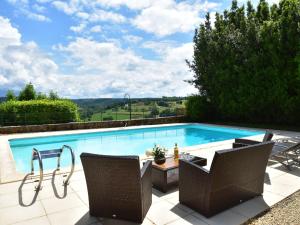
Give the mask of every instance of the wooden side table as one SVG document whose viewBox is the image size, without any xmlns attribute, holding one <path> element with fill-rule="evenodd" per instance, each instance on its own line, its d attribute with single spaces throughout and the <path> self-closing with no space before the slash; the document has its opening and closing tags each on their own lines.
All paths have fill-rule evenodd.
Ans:
<svg viewBox="0 0 300 225">
<path fill-rule="evenodd" d="M 160 165 L 155 163 L 153 160 L 152 165 L 152 181 L 153 187 L 163 192 L 167 192 L 170 189 L 174 187 L 178 186 L 179 176 L 179 159 L 175 159 L 172 157 L 167 157 L 165 163 Z M 188 160 L 193 161 L 197 161 L 197 164 L 201 166 L 206 166 L 207 162 L 208 161 L 204 158 L 193 156 L 189 156 Z"/>
</svg>

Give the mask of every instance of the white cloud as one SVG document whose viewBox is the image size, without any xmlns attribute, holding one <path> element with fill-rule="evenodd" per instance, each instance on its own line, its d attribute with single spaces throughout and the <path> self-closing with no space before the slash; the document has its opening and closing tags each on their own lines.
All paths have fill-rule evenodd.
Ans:
<svg viewBox="0 0 300 225">
<path fill-rule="evenodd" d="M 82 23 L 77 26 L 71 26 L 70 29 L 71 30 L 74 32 L 79 33 L 83 31 L 86 27 L 86 24 L 84 23 Z"/>
<path fill-rule="evenodd" d="M 102 31 L 102 29 L 100 25 L 95 25 L 97 26 L 93 26 L 90 30 L 90 32 L 94 33 L 98 33 Z"/>
<path fill-rule="evenodd" d="M 274 4 L 277 4 L 278 5 L 280 1 L 281 0 L 266 0 L 266 1 L 269 5 L 270 6 Z M 257 7 L 258 3 L 259 5 L 259 0 L 252 0 L 251 2 L 254 7 Z M 238 5 L 246 5 L 248 0 L 241 0 L 237 2 L 240 4 Z"/>
<path fill-rule="evenodd" d="M 109 21 L 119 23 L 125 22 L 127 20 L 126 19 L 123 15 L 109 11 L 107 11 L 95 6 L 95 2 L 91 1 L 84 1 L 72 0 L 68 1 L 55 1 L 51 4 L 59 10 L 62 11 L 68 15 L 74 15 L 81 19 L 91 21 L 89 22 Z"/>
<path fill-rule="evenodd" d="M 187 2 L 177 2 L 174 0 L 166 0 L 164 1 L 153 1 L 150 6 L 141 10 L 141 13 L 132 20 L 132 24 L 138 28 L 161 37 L 172 34 L 178 32 L 189 32 L 193 30 L 199 23 L 203 21 L 199 15 L 201 11 L 205 11 L 209 9 L 214 8 L 218 6 L 218 4 L 205 2 L 201 3 L 197 1 L 193 3 Z"/>
<path fill-rule="evenodd" d="M 142 47 L 145 48 L 150 49 L 155 52 L 159 54 L 159 55 L 163 55 L 168 51 L 176 46 L 176 43 L 172 42 L 173 41 L 169 41 L 165 40 L 167 41 L 161 41 L 157 42 L 153 41 L 147 41 L 142 44 Z"/>
<path fill-rule="evenodd" d="M 210 11 L 212 9 L 216 9 L 219 5 L 218 3 L 212 2 L 206 0 L 205 2 L 200 5 L 200 9 L 206 12 Z"/>
<path fill-rule="evenodd" d="M 31 7 L 38 12 L 42 13 L 46 11 L 46 8 L 44 6 L 36 4 L 35 4 Z"/>
<path fill-rule="evenodd" d="M 58 10 L 62 11 L 68 15 L 74 14 L 78 9 L 76 4 L 72 4 L 73 1 L 72 1 L 68 4 L 67 2 L 63 1 L 55 1 L 51 3 L 54 5 L 53 6 L 57 8 Z"/>
<path fill-rule="evenodd" d="M 52 2 L 54 0 L 35 0 L 39 3 L 45 3 Z"/>
<path fill-rule="evenodd" d="M 91 14 L 89 16 L 88 20 L 92 22 L 107 21 L 111 21 L 117 23 L 122 23 L 126 21 L 126 18 L 122 15 L 116 13 L 105 11 L 106 10 L 97 9 Z"/>
<path fill-rule="evenodd" d="M 124 38 L 123 39 L 128 42 L 130 43 L 134 43 L 135 44 L 143 40 L 143 38 L 139 36 L 133 35 L 126 35 L 122 37 Z"/>
<path fill-rule="evenodd" d="M 28 4 L 28 0 L 7 0 L 9 3 L 14 4 L 18 4 L 16 3 L 21 4 Z"/>
<path fill-rule="evenodd" d="M 169 95 L 185 95 L 195 91 L 192 86 L 183 81 L 192 77 L 184 61 L 186 57 L 191 57 L 193 49 L 192 43 L 175 45 L 170 42 L 166 48 L 161 47 L 160 56 L 160 60 L 154 60 L 146 59 L 138 55 L 132 49 L 124 49 L 118 44 L 111 41 L 97 41 L 86 38 L 78 38 L 70 40 L 70 43 L 65 45 L 58 45 L 54 48 L 55 54 L 59 55 L 61 59 L 59 65 L 48 55 L 44 54 L 34 42 L 22 42 L 21 35 L 17 29 L 13 27 L 8 19 L 0 17 L 0 61 L 0 92 L 9 89 L 20 90 L 25 84 L 32 81 L 39 91 L 47 92 L 52 89 L 56 90 L 60 95 L 67 97 L 122 97 L 126 91 L 133 97 L 143 97 Z M 139 37 L 127 37 L 128 40 L 134 41 L 138 41 Z M 153 49 L 156 42 L 152 42 Z"/>
<path fill-rule="evenodd" d="M 130 9 L 136 9 L 134 10 L 141 9 L 147 7 L 151 5 L 152 0 L 95 0 L 94 3 L 94 4 L 98 4 L 105 7 L 113 8 L 123 6 L 125 6 Z"/>
<path fill-rule="evenodd" d="M 183 33 L 192 31 L 199 23 L 203 21 L 201 14 L 201 12 L 206 12 L 219 6 L 219 3 L 209 1 L 193 0 L 186 1 L 166 0 L 92 0 L 70 0 L 66 1 L 56 0 L 50 3 L 57 9 L 69 15 L 81 20 L 81 24 L 83 21 L 91 23 L 101 22 L 124 23 L 130 20 L 132 25 L 149 33 L 152 33 L 160 37 L 172 34 L 179 32 Z M 133 18 L 127 18 L 115 10 L 121 7 L 126 7 L 132 11 L 136 16 Z"/>
<path fill-rule="evenodd" d="M 9 3 L 17 7 L 17 12 L 21 14 L 26 16 L 29 19 L 41 22 L 50 22 L 51 20 L 51 19 L 41 13 L 45 11 L 45 9 L 44 7 L 37 4 L 33 4 L 31 10 L 29 2 L 28 0 L 7 0 Z M 35 11 L 37 12 L 34 12 Z"/>
<path fill-rule="evenodd" d="M 80 23 L 78 26 L 74 26 L 70 27 L 71 30 L 78 33 L 82 33 L 87 34 L 91 32 L 94 33 L 100 32 L 102 30 L 100 25 L 95 25 L 95 23 L 104 22 L 118 23 L 122 23 L 126 22 L 126 18 L 122 15 L 118 13 L 111 11 L 104 10 L 100 8 L 98 3 L 94 1 L 81 1 L 75 0 L 63 1 L 57 0 L 50 3 L 57 9 L 63 12 Z M 89 30 L 85 30 L 91 26 L 93 27 Z"/>
<path fill-rule="evenodd" d="M 43 22 L 50 22 L 51 20 L 51 19 L 41 14 L 30 12 L 32 11 L 27 10 L 23 10 L 23 12 L 27 17 L 27 18 L 38 21 Z"/>
<path fill-rule="evenodd" d="M 94 94 L 99 93 L 108 97 L 121 97 L 126 91 L 133 96 L 143 97 L 148 96 L 177 95 L 183 95 L 190 94 L 196 90 L 182 80 L 191 79 L 191 75 L 185 63 L 185 57 L 191 57 L 193 49 L 192 43 L 184 44 L 177 47 L 167 49 L 161 53 L 162 60 L 147 60 L 137 55 L 129 49 L 123 49 L 114 43 L 110 42 L 99 42 L 82 38 L 78 38 L 66 46 L 60 46 L 58 50 L 65 53 L 69 58 L 67 64 L 77 70 L 73 72 L 80 77 L 85 73 L 85 78 L 81 84 L 85 89 L 84 96 L 93 97 L 100 97 Z"/>
<path fill-rule="evenodd" d="M 47 85 L 48 85 L 52 75 L 56 73 L 58 68 L 56 64 L 47 56 L 42 53 L 34 42 L 23 43 L 21 40 L 21 35 L 16 28 L 11 25 L 9 20 L 0 16 L 0 27 L 5 29 L 1 29 L 0 34 L 0 44 L 1 42 L 0 51 L 0 80 L 3 82 L 0 82 L 0 90 L 15 89 L 17 90 L 26 83 L 33 81 L 39 89 L 47 89 Z"/>
<path fill-rule="evenodd" d="M 0 16 L 0 22 L 1 26 L 0 33 L 0 48 L 3 48 L 9 45 L 20 45 L 21 41 L 21 36 L 17 29 L 11 26 L 10 21 L 6 18 L 4 18 Z"/>
</svg>

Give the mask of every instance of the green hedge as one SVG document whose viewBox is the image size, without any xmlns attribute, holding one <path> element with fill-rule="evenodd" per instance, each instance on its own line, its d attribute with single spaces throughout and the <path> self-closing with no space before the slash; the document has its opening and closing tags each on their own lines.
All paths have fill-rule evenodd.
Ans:
<svg viewBox="0 0 300 225">
<path fill-rule="evenodd" d="M 43 124 L 58 123 L 75 122 L 80 120 L 77 105 L 71 101 L 67 100 L 31 100 L 29 101 L 10 101 L 4 102 L 0 104 L 0 125 L 24 125 Z"/>
<path fill-rule="evenodd" d="M 200 106 L 195 108 L 194 114 L 200 115 L 212 104 L 216 121 L 263 124 L 281 124 L 300 125 L 300 25 L 300 0 L 281 0 L 278 5 L 269 6 L 266 0 L 260 0 L 256 10 L 249 0 L 246 7 L 234 0 L 230 9 L 215 15 L 215 23 L 211 24 L 209 13 L 204 23 L 196 30 L 194 38 L 194 50 L 193 59 L 187 62 L 195 77 L 190 81 L 198 90 L 200 95 L 209 100 L 209 104 L 201 100 L 193 102 Z"/>
<path fill-rule="evenodd" d="M 204 121 L 213 119 L 215 117 L 214 115 L 214 111 L 211 104 L 207 101 L 206 97 L 198 95 L 193 95 L 188 97 L 186 103 L 185 102 L 186 108 L 186 115 L 190 121 Z"/>
</svg>

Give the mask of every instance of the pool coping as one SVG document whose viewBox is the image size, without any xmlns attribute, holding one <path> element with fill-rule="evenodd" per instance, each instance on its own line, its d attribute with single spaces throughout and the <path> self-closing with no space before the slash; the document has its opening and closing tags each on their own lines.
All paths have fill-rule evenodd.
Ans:
<svg viewBox="0 0 300 225">
<path fill-rule="evenodd" d="M 18 180 L 22 180 L 26 174 L 16 171 L 15 163 L 11 149 L 9 144 L 9 140 L 12 139 L 26 138 L 37 137 L 54 136 L 71 134 L 92 133 L 108 131 L 112 131 L 127 130 L 149 128 L 162 127 L 166 127 L 182 125 L 206 125 L 214 127 L 222 127 L 253 131 L 266 131 L 263 129 L 249 128 L 233 126 L 220 125 L 205 123 L 173 123 L 171 124 L 164 124 L 150 125 L 134 126 L 126 127 L 108 128 L 86 129 L 78 130 L 56 131 L 44 132 L 26 133 L 10 134 L 0 135 L 0 184 L 4 183 L 13 182 Z M 203 144 L 191 146 L 181 148 L 180 150 L 186 152 L 190 152 L 194 150 L 198 150 L 201 148 L 217 146 L 230 141 L 233 142 L 234 138 L 229 140 L 219 141 L 215 142 L 211 142 Z M 139 156 L 142 161 L 143 160 L 150 159 L 144 154 Z M 262 137 L 262 134 L 254 135 L 248 137 L 250 138 L 258 138 Z M 82 170 L 80 164 L 75 165 L 75 170 Z M 52 170 L 50 171 L 44 171 L 44 174 L 48 174 L 53 172 Z M 63 172 L 66 168 L 62 168 Z"/>
</svg>

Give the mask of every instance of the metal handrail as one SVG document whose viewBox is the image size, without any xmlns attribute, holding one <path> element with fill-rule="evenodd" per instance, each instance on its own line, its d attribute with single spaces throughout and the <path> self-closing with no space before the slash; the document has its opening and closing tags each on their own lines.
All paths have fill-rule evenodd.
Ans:
<svg viewBox="0 0 300 225">
<path fill-rule="evenodd" d="M 74 171 L 75 165 L 75 156 L 73 151 L 71 147 L 67 145 L 63 145 L 61 149 L 55 149 L 51 150 L 39 151 L 35 148 L 34 147 L 32 152 L 31 167 L 31 175 L 34 175 L 34 163 L 33 161 L 37 159 L 39 160 L 39 168 L 40 176 L 38 185 L 35 188 L 36 192 L 37 191 L 42 189 L 41 183 L 42 185 L 43 177 L 44 177 L 43 164 L 42 159 L 45 158 L 51 158 L 58 157 L 56 170 L 60 170 L 61 155 L 65 148 L 69 149 L 70 153 L 71 153 L 72 161 L 71 170 L 67 178 L 63 181 L 63 185 L 68 185 L 69 183 L 69 181 Z"/>
<path fill-rule="evenodd" d="M 35 188 L 36 192 L 37 191 L 42 189 L 41 183 L 42 185 L 43 175 L 43 167 L 42 158 L 40 153 L 37 149 L 33 148 L 31 163 L 31 175 L 34 175 L 34 165 L 33 161 L 35 160 L 35 156 L 36 154 L 39 161 L 40 175 L 40 177 L 39 182 L 37 186 Z"/>
<path fill-rule="evenodd" d="M 69 181 L 74 171 L 75 163 L 75 156 L 73 151 L 71 147 L 67 145 L 63 145 L 62 150 L 61 154 L 65 148 L 69 149 L 71 154 L 72 160 L 71 170 L 66 180 L 63 181 L 64 186 L 65 185 L 68 185 L 69 183 Z M 59 155 L 58 160 L 58 166 L 57 168 L 59 171 L 60 167 L 60 158 L 61 158 Z"/>
</svg>

